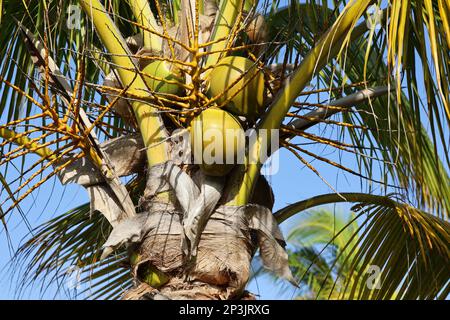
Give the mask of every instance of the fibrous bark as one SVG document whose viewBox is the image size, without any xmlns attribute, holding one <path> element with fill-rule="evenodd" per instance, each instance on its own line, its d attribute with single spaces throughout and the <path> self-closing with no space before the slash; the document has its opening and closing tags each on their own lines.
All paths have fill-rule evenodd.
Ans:
<svg viewBox="0 0 450 320">
<path fill-rule="evenodd" d="M 92 164 L 87 160 L 79 160 L 61 172 L 60 178 L 63 183 L 75 182 L 85 186 L 91 194 L 91 209 L 99 211 L 105 215 L 114 228 L 104 246 L 103 258 L 124 245 L 135 258 L 131 265 L 131 272 L 135 280 L 135 286 L 124 294 L 124 299 L 236 299 L 253 297 L 244 290 L 250 275 L 250 264 L 256 249 L 260 248 L 260 255 L 265 266 L 277 274 L 293 282 L 289 268 L 283 237 L 272 215 L 273 195 L 267 181 L 261 180 L 258 184 L 254 204 L 243 206 L 229 206 L 220 204 L 223 186 L 227 180 L 205 175 L 193 165 L 178 165 L 171 161 L 150 168 L 147 172 L 147 185 L 141 197 L 136 217 L 121 219 L 120 207 L 110 195 L 110 191 Z M 141 171 L 145 166 L 142 143 L 137 135 L 130 135 L 109 141 L 101 145 L 103 151 L 107 153 L 117 172 L 122 176 Z M 151 283 L 141 276 L 149 270 L 158 274 L 157 281 Z"/>
</svg>

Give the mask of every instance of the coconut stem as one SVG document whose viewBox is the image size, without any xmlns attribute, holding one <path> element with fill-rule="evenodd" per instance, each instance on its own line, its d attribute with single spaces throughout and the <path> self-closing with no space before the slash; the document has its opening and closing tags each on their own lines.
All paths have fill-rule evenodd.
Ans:
<svg viewBox="0 0 450 320">
<path fill-rule="evenodd" d="M 230 41 L 229 36 L 232 30 L 234 24 L 239 23 L 239 21 L 236 21 L 243 5 L 243 0 L 221 0 L 219 6 L 219 11 L 216 16 L 215 27 L 211 36 L 210 41 L 216 41 L 211 45 L 210 50 L 217 53 L 210 54 L 206 62 L 206 67 L 215 65 L 219 60 L 222 54 L 221 51 L 225 49 Z M 217 40 L 224 38 L 222 41 L 217 41 Z"/>
<path fill-rule="evenodd" d="M 161 38 L 154 34 L 150 32 L 150 30 L 160 32 L 159 27 L 153 14 L 151 10 L 149 2 L 146 0 L 129 0 L 130 6 L 138 22 L 148 30 L 143 30 L 143 34 L 144 46 L 158 52 L 162 50 L 162 42 Z"/>
<path fill-rule="evenodd" d="M 50 149 L 32 140 L 28 137 L 20 133 L 4 128 L 0 128 L 0 137 L 6 140 L 14 143 L 20 146 L 24 147 L 28 150 L 32 150 L 36 154 L 40 156 L 49 160 L 53 160 L 56 159 L 56 154 Z"/>
<path fill-rule="evenodd" d="M 130 57 L 131 55 L 124 39 L 99 0 L 80 0 L 80 4 L 87 15 L 94 24 L 97 32 L 102 42 L 106 48 L 111 54 L 111 58 L 115 65 L 119 66 L 117 70 L 123 86 L 128 88 L 130 92 L 137 91 L 147 90 L 147 86 L 141 77 L 136 71 L 136 67 Z M 132 105 L 145 146 L 149 165 L 151 166 L 168 161 L 168 149 L 166 140 L 167 136 L 163 123 L 157 112 L 157 109 L 149 104 L 137 101 L 132 103 Z"/>
<path fill-rule="evenodd" d="M 259 129 L 279 129 L 282 122 L 285 116 L 292 104 L 316 72 L 320 70 L 327 62 L 339 52 L 335 47 L 350 39 L 350 34 L 354 27 L 355 22 L 363 13 L 370 4 L 371 0 L 354 1 L 349 2 L 343 12 L 330 29 L 322 37 L 314 48 L 307 55 L 292 76 L 287 82 L 284 88 L 278 93 L 267 114 L 259 126 Z M 234 196 L 227 204 L 242 205 L 246 204 L 250 198 L 261 169 L 263 163 L 249 163 L 248 158 L 252 156 L 261 146 L 259 140 L 257 144 L 249 153 L 245 162 L 247 164 L 239 185 L 233 185 L 228 193 Z M 269 145 L 270 141 L 265 142 Z"/>
</svg>

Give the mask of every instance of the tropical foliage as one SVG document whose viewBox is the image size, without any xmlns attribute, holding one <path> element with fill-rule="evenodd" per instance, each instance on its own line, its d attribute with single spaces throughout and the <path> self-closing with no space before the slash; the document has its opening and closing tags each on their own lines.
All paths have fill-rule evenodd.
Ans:
<svg viewBox="0 0 450 320">
<path fill-rule="evenodd" d="M 238 299 L 252 295 L 244 291 L 249 275 L 250 261 L 259 247 L 266 268 L 292 281 L 278 223 L 313 206 L 344 201 L 356 203 L 358 226 L 351 222 L 342 231 L 332 265 L 309 245 L 299 249 L 304 256 L 293 269 L 299 275 L 313 256 L 317 274 L 299 283 L 309 285 L 319 298 L 433 299 L 446 297 L 450 291 L 448 266 L 450 258 L 448 217 L 450 212 L 449 144 L 450 100 L 450 6 L 447 0 L 336 0 L 332 1 L 180 0 L 73 0 L 0 1 L 0 115 L 0 139 L 0 218 L 6 231 L 10 214 L 19 213 L 26 222 L 29 215 L 20 208 L 25 199 L 55 178 L 63 184 L 74 182 L 86 187 L 92 201 L 54 218 L 34 230 L 15 256 L 15 269 L 24 271 L 23 285 L 38 279 L 57 282 L 71 265 L 83 268 L 83 281 L 91 281 L 91 298 L 128 298 L 181 297 L 219 299 Z M 292 152 L 302 165 L 323 178 L 315 163 L 319 162 L 362 179 L 355 193 L 342 193 L 325 180 L 334 193 L 303 200 L 272 214 L 271 188 L 259 174 L 263 161 L 249 162 L 267 141 L 259 140 L 246 150 L 244 164 L 212 171 L 186 162 L 186 149 L 177 145 L 178 132 L 189 130 L 209 109 L 231 116 L 242 129 L 280 129 L 280 146 Z M 380 266 L 383 276 L 380 290 L 370 290 L 365 285 L 368 275 L 362 271 L 371 265 Z M 214 67 L 237 68 L 240 75 L 224 84 L 214 76 Z M 355 158 L 357 169 L 322 153 L 323 147 Z M 316 229 L 307 219 L 296 232 L 302 236 Z M 245 57 L 245 63 L 234 65 L 224 63 L 226 56 Z M 227 238 L 220 231 L 229 227 L 232 235 Z M 326 215 L 316 211 L 317 219 L 327 219 Z"/>
<path fill-rule="evenodd" d="M 445 286 L 449 276 L 446 266 L 445 258 L 439 261 L 417 259 L 409 263 L 422 265 L 416 269 L 423 274 L 412 275 L 407 279 L 401 279 L 402 283 L 398 283 L 398 274 L 406 274 L 407 263 L 401 258 L 409 255 L 405 252 L 414 252 L 419 258 L 420 242 L 424 240 L 410 232 L 404 225 L 414 225 L 416 219 L 434 220 L 431 216 L 422 213 L 424 217 L 418 218 L 421 213 L 407 207 L 399 208 L 398 217 L 391 206 L 396 203 L 384 198 L 384 203 L 370 208 L 354 207 L 360 212 L 347 214 L 324 209 L 312 210 L 301 215 L 291 229 L 287 240 L 291 247 L 289 251 L 291 269 L 301 286 L 295 291 L 280 283 L 281 288 L 298 299 L 407 299 L 418 296 L 423 299 L 437 297 L 444 299 L 448 296 L 448 290 Z M 445 256 L 448 235 L 444 230 L 439 241 L 435 238 L 437 251 L 444 250 L 433 257 Z M 368 235 L 385 231 L 389 222 L 389 232 L 383 241 L 394 241 L 388 245 L 381 245 Z M 392 271 L 397 267 L 394 274 L 385 275 L 381 271 L 382 266 L 375 263 L 392 264 Z M 371 238 L 370 243 L 366 242 L 360 235 L 365 228 L 370 228 L 365 236 Z M 372 214 L 377 214 L 377 222 L 371 225 Z M 428 276 L 428 286 L 421 286 L 422 280 Z M 367 218 L 361 213 L 361 209 L 369 213 Z M 401 211 L 411 216 L 406 218 L 400 214 Z M 449 227 L 443 224 L 441 231 Z M 381 252 L 375 252 L 378 247 Z M 262 267 L 257 274 L 261 274 Z"/>
</svg>

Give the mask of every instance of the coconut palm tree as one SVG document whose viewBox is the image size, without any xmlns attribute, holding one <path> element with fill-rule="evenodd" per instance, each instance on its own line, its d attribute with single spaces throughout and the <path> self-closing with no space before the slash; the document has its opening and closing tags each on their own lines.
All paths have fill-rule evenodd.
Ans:
<svg viewBox="0 0 450 320">
<path fill-rule="evenodd" d="M 85 272 L 82 281 L 91 281 L 92 298 L 157 299 L 250 299 L 255 296 L 245 290 L 249 277 L 251 260 L 258 249 L 265 268 L 297 285 L 291 273 L 279 223 L 301 211 L 319 205 L 344 201 L 358 204 L 360 225 L 358 246 L 346 243 L 356 256 L 347 262 L 349 270 L 378 264 L 383 275 L 380 290 L 359 289 L 367 280 L 361 273 L 339 284 L 364 297 L 445 298 L 449 291 L 449 228 L 450 196 L 448 144 L 449 122 L 450 8 L 446 0 L 382 1 L 366 0 L 289 2 L 240 0 L 148 0 L 0 1 L 1 6 L 1 122 L 1 219 L 5 228 L 11 212 L 25 214 L 20 207 L 21 201 L 54 178 L 64 184 L 75 183 L 85 187 L 91 201 L 40 226 L 16 254 L 16 263 L 25 263 L 26 282 L 48 274 L 53 282 L 63 277 L 66 266 L 78 266 Z M 266 158 L 264 150 L 275 153 L 277 144 L 294 154 L 301 165 L 322 176 L 313 163 L 321 162 L 361 178 L 362 183 L 354 193 L 333 192 L 297 202 L 272 214 L 273 191 L 260 172 Z M 356 158 L 357 170 L 315 151 L 317 145 L 345 152 Z M 224 134 L 228 128 L 257 133 L 248 139 Z M 219 139 L 228 147 L 217 147 Z"/>
<path fill-rule="evenodd" d="M 345 287 L 341 286 L 339 282 L 351 281 L 350 278 L 355 278 L 362 270 L 355 265 L 354 276 L 352 277 L 346 262 L 351 259 L 351 251 L 347 244 L 354 245 L 358 240 L 358 234 L 355 235 L 355 231 L 358 230 L 358 222 L 354 219 L 355 215 L 353 214 L 346 216 L 341 213 L 337 213 L 329 210 L 319 209 L 303 215 L 291 230 L 287 239 L 288 243 L 292 244 L 293 248 L 289 255 L 293 273 L 305 285 L 301 287 L 302 293 L 296 298 L 303 299 L 313 298 L 322 299 L 329 299 L 348 298 L 344 292 Z M 350 283 L 349 288 L 355 287 Z M 334 235 L 342 230 L 338 236 Z M 358 293 L 355 293 L 355 297 L 358 297 Z M 359 286 L 357 290 L 362 289 Z"/>
<path fill-rule="evenodd" d="M 359 225 L 354 213 L 345 214 L 341 211 L 336 212 L 326 209 L 315 209 L 302 215 L 293 225 L 287 238 L 287 242 L 292 247 L 288 249 L 289 257 L 289 262 L 294 276 L 300 284 L 299 288 L 291 295 L 297 299 L 339 299 L 360 298 L 363 293 L 363 286 L 355 286 L 352 280 L 362 276 L 364 272 L 358 264 L 354 264 L 354 269 L 348 268 L 348 263 L 352 258 L 352 254 L 357 250 L 350 250 L 350 247 L 356 246 L 361 240 L 358 233 Z M 373 288 L 379 287 L 377 275 L 371 271 L 378 272 L 372 267 L 368 272 L 373 273 L 372 279 L 368 279 Z M 263 274 L 265 270 L 260 265 L 255 275 Z M 275 278 L 280 284 L 280 289 L 285 289 L 286 285 L 279 279 Z M 352 293 L 351 288 L 356 288 Z M 342 283 L 346 283 L 345 287 Z"/>
</svg>

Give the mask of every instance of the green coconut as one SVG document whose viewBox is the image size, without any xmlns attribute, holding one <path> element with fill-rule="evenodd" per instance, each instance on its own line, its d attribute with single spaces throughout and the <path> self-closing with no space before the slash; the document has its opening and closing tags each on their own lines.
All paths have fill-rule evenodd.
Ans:
<svg viewBox="0 0 450 320">
<path fill-rule="evenodd" d="M 219 108 L 213 107 L 205 110 L 192 120 L 190 128 L 191 138 L 191 145 L 194 156 L 194 160 L 205 174 L 215 176 L 223 176 L 229 173 L 236 163 L 238 152 L 242 150 L 243 146 L 243 130 L 238 120 L 231 114 Z"/>
<path fill-rule="evenodd" d="M 244 57 L 236 56 L 228 56 L 221 60 L 212 70 L 208 78 L 210 86 L 209 91 L 212 97 L 218 96 L 224 93 L 218 101 L 218 104 L 222 104 L 230 100 L 223 108 L 234 114 L 245 117 L 250 119 L 254 119 L 261 114 L 264 108 L 265 88 L 264 79 L 264 75 L 262 71 L 258 69 L 254 62 Z"/>
<path fill-rule="evenodd" d="M 170 280 L 168 276 L 164 273 L 159 270 L 155 267 L 147 263 L 138 266 L 138 278 L 149 285 L 154 288 L 159 288 Z M 133 267 L 139 263 L 142 257 L 138 253 L 134 252 L 130 255 L 130 263 Z"/>
<path fill-rule="evenodd" d="M 142 70 L 144 75 L 144 79 L 148 87 L 153 91 L 160 93 L 178 95 L 182 89 L 180 85 L 174 82 L 184 83 L 183 78 L 180 72 L 171 64 L 165 61 L 153 61 Z"/>
<path fill-rule="evenodd" d="M 162 272 L 157 269 L 157 268 L 150 265 L 146 265 L 145 267 L 140 268 L 139 273 L 139 277 L 141 280 L 149 285 L 154 288 L 159 288 L 165 284 L 170 280 L 169 277 Z"/>
</svg>

